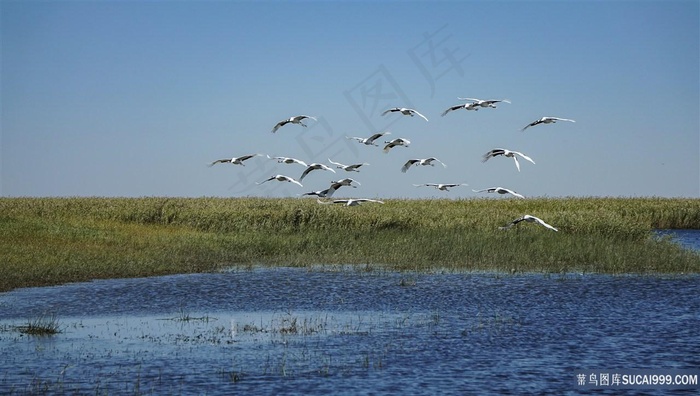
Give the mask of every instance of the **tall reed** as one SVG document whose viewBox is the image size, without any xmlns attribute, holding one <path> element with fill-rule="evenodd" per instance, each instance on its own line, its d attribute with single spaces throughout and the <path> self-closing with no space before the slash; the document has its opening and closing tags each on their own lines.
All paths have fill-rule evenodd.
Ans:
<svg viewBox="0 0 700 396">
<path fill-rule="evenodd" d="M 0 290 L 99 278 L 139 276 L 174 273 L 208 271 L 228 266 L 259 264 L 278 265 L 339 264 L 379 264 L 398 269 L 429 269 L 566 272 L 571 271 L 615 273 L 700 272 L 700 255 L 680 249 L 669 241 L 650 238 L 653 228 L 700 228 L 700 199 L 615 198 L 412 200 L 387 200 L 385 204 L 368 204 L 356 207 L 317 204 L 314 199 L 216 198 L 145 198 L 0 198 Z M 541 217 L 561 230 L 557 233 L 532 224 L 521 224 L 505 232 L 497 228 L 526 213 Z"/>
</svg>

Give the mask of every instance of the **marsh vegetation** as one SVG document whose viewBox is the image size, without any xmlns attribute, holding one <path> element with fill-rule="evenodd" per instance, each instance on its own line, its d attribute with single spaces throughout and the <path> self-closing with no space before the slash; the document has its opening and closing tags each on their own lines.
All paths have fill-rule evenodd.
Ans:
<svg viewBox="0 0 700 396">
<path fill-rule="evenodd" d="M 60 323 L 55 314 L 51 314 L 47 315 L 43 315 L 30 319 L 23 325 L 16 326 L 16 330 L 25 335 L 38 336 L 50 336 L 58 334 L 61 332 L 61 328 Z"/>
<path fill-rule="evenodd" d="M 652 229 L 700 228 L 700 199 L 616 198 L 418 200 L 389 200 L 383 205 L 352 207 L 320 205 L 310 199 L 218 198 L 4 198 L 0 201 L 0 292 L 19 287 L 48 285 L 101 278 L 146 276 L 179 273 L 205 272 L 233 266 L 269 265 L 300 266 L 319 264 L 347 264 L 380 265 L 399 270 L 422 270 L 439 269 L 459 271 L 639 273 L 700 273 L 700 258 L 697 253 L 686 251 L 667 240 L 651 239 Z M 526 213 L 538 216 L 557 227 L 560 233 L 525 223 L 505 232 L 497 228 Z"/>
</svg>

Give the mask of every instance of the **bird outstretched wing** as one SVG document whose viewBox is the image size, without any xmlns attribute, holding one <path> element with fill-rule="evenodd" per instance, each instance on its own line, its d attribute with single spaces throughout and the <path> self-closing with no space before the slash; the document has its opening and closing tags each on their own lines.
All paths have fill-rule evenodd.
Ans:
<svg viewBox="0 0 700 396">
<path fill-rule="evenodd" d="M 211 167 L 216 164 L 221 163 L 231 162 L 231 161 L 230 157 L 229 159 L 221 159 L 214 161 L 207 165 L 209 167 Z"/>
<path fill-rule="evenodd" d="M 548 117 L 546 118 L 552 119 L 558 121 L 564 121 L 571 122 L 575 123 L 576 121 L 571 119 L 555 117 Z"/>
<path fill-rule="evenodd" d="M 499 189 L 506 192 L 507 193 L 519 198 L 524 199 L 525 197 L 521 194 L 509 189 L 500 187 Z"/>
<path fill-rule="evenodd" d="M 416 163 L 420 161 L 416 159 L 412 159 L 410 160 L 409 160 L 402 166 L 401 171 L 402 173 L 406 173 L 409 168 Z"/>
<path fill-rule="evenodd" d="M 534 121 L 530 123 L 521 129 L 521 132 L 526 130 L 527 128 L 532 127 L 538 125 L 543 122 L 542 119 L 540 119 L 535 121 Z"/>
<path fill-rule="evenodd" d="M 558 229 L 545 222 L 541 219 L 537 217 L 529 215 L 524 216 L 527 217 L 528 217 L 533 220 L 538 224 L 543 226 L 554 231 L 558 231 Z"/>
<path fill-rule="evenodd" d="M 273 127 L 273 128 L 271 132 L 274 133 L 281 127 L 285 125 L 291 121 L 287 120 L 284 120 L 279 122 Z"/>
<path fill-rule="evenodd" d="M 379 132 L 381 133 L 376 133 L 371 136 L 368 139 L 367 137 L 367 142 L 371 144 L 372 143 L 377 139 L 385 135 L 389 135 L 392 133 L 390 132 Z"/>
<path fill-rule="evenodd" d="M 284 176 L 283 179 L 285 181 L 293 183 L 299 185 L 301 187 L 303 187 L 303 185 L 298 181 L 290 177 Z"/>
<path fill-rule="evenodd" d="M 438 159 L 434 157 L 431 157 L 427 159 L 427 163 L 428 161 L 429 163 L 435 161 L 439 163 L 445 168 L 447 167 L 447 165 Z"/>
<path fill-rule="evenodd" d="M 330 163 L 337 166 L 337 167 L 342 169 L 347 167 L 347 165 L 344 165 L 344 164 L 332 161 L 329 157 L 328 159 L 329 163 Z"/>
<path fill-rule="evenodd" d="M 535 164 L 534 160 L 533 160 L 528 156 L 520 152 L 514 151 L 513 152 L 513 153 L 532 163 Z"/>
<path fill-rule="evenodd" d="M 441 115 L 443 117 L 451 111 L 454 111 L 463 108 L 465 108 L 465 105 L 455 105 L 445 110 Z"/>
<path fill-rule="evenodd" d="M 497 148 L 497 149 L 490 150 L 490 151 L 484 154 L 482 158 L 482 162 L 485 162 L 489 160 L 489 159 L 498 155 L 502 155 L 506 152 L 504 151 L 506 150 Z"/>
<path fill-rule="evenodd" d="M 410 110 L 412 114 L 415 114 L 419 116 L 425 120 L 425 121 L 429 121 L 426 117 L 419 112 L 413 109 Z"/>
</svg>

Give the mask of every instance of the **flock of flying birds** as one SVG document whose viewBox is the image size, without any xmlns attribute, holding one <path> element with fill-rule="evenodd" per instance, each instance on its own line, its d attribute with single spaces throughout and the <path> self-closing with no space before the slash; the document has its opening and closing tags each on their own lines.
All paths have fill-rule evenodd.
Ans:
<svg viewBox="0 0 700 396">
<path fill-rule="evenodd" d="M 301 165 L 305 168 L 298 180 L 282 174 L 278 174 L 256 183 L 261 184 L 272 181 L 292 183 L 303 187 L 301 181 L 313 171 L 320 170 L 336 173 L 336 168 L 348 172 L 359 172 L 359 168 L 370 164 L 364 163 L 358 163 L 347 165 L 327 159 L 333 167 L 320 163 L 312 163 L 308 164 L 301 160 L 289 157 L 273 157 L 266 155 L 268 159 L 275 160 L 279 163 Z M 331 181 L 330 186 L 323 190 L 313 191 L 301 194 L 301 196 L 316 196 L 319 204 L 342 204 L 346 206 L 355 206 L 368 202 L 384 204 L 381 200 L 363 198 L 353 199 L 339 199 L 323 201 L 319 198 L 331 198 L 340 187 L 349 187 L 356 188 L 360 183 L 351 178 L 343 178 L 336 181 Z M 440 115 L 445 116 L 450 112 L 460 110 L 477 111 L 481 108 L 496 108 L 498 103 L 511 103 L 507 99 L 495 100 L 483 100 L 475 98 L 457 98 L 467 102 L 449 107 Z M 499 156 L 513 159 L 517 170 L 520 171 L 519 157 L 535 165 L 534 159 L 520 152 L 503 148 L 494 148 L 483 155 L 482 163 Z M 445 163 L 434 157 L 410 159 L 401 168 L 401 172 L 406 173 L 412 166 L 433 166 L 438 163 L 445 167 Z M 541 219 L 531 215 L 527 214 L 514 220 L 499 229 L 508 229 L 524 221 L 540 225 L 554 231 L 559 231 Z M 287 124 L 296 124 L 304 127 L 308 127 L 303 121 L 308 119 L 317 121 L 316 117 L 305 115 L 297 115 L 281 121 L 273 127 L 271 132 L 274 133 Z M 379 146 L 379 139 L 391 134 L 390 132 L 380 132 L 367 137 L 346 136 L 347 139 L 355 140 L 361 144 L 369 146 Z M 394 107 L 381 112 L 382 116 L 391 113 L 399 113 L 403 115 L 412 117 L 417 116 L 428 122 L 428 117 L 411 108 Z M 514 197 L 524 199 L 524 195 L 500 186 L 471 191 L 479 193 L 509 194 Z M 538 125 L 555 123 L 560 121 L 575 122 L 571 119 L 546 116 L 538 119 L 524 126 L 521 131 Z M 245 166 L 243 162 L 263 154 L 250 154 L 238 157 L 220 159 L 212 162 L 209 166 L 221 163 L 228 163 Z M 383 152 L 388 154 L 391 149 L 399 146 L 408 147 L 411 142 L 405 138 L 397 138 L 384 141 Z M 423 183 L 425 184 L 412 184 L 417 187 L 433 187 L 441 191 L 447 191 L 451 188 L 467 185 L 463 183 Z"/>
</svg>

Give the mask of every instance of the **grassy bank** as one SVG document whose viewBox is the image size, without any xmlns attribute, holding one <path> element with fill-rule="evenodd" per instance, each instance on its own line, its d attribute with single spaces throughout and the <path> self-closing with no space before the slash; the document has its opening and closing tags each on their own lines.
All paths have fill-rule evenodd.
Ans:
<svg viewBox="0 0 700 396">
<path fill-rule="evenodd" d="M 649 238 L 653 228 L 700 228 L 700 199 L 615 198 L 422 200 L 388 200 L 385 205 L 369 204 L 357 207 L 317 204 L 314 199 L 214 198 L 156 198 L 0 198 L 0 292 L 19 287 L 47 285 L 101 278 L 143 276 L 208 271 L 235 265 L 381 264 L 398 269 L 424 270 L 431 269 L 560 272 L 578 271 L 608 273 L 700 273 L 700 255 L 683 250 L 668 242 Z M 553 232 L 533 224 L 521 224 L 505 232 L 497 228 L 526 213 L 540 217 L 561 231 Z"/>
</svg>

